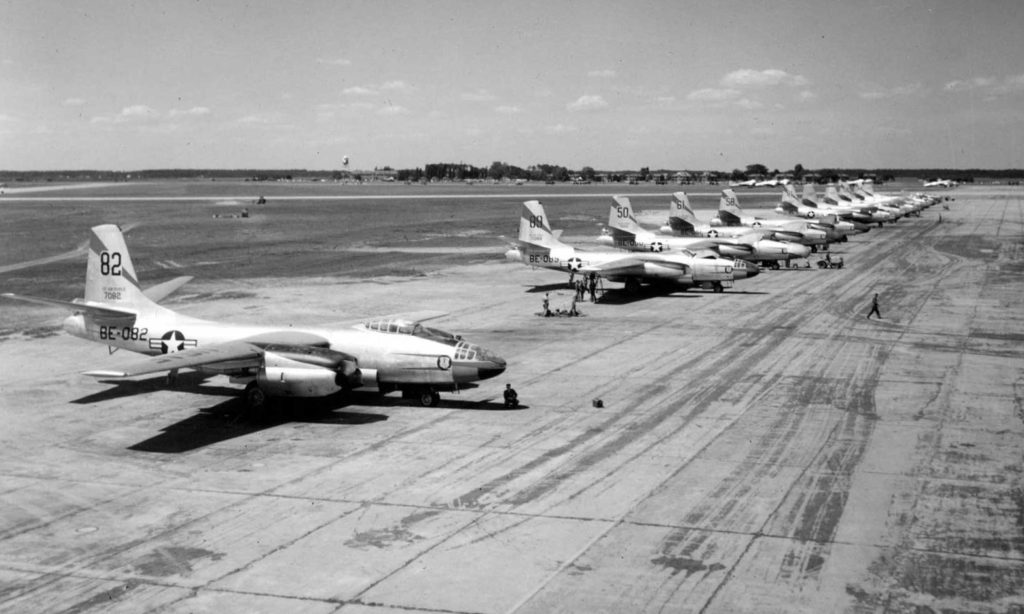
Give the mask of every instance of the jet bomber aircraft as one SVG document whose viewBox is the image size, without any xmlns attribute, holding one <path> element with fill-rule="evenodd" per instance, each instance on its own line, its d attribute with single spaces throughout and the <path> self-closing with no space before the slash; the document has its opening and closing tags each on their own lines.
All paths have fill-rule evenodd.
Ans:
<svg viewBox="0 0 1024 614">
<path fill-rule="evenodd" d="M 205 373 L 232 375 L 232 382 L 245 384 L 244 398 L 250 410 L 262 410 L 270 397 L 322 397 L 359 388 L 375 389 L 383 393 L 400 390 L 405 398 L 416 398 L 423 406 L 437 406 L 440 392 L 472 387 L 474 382 L 494 377 L 505 371 L 506 361 L 480 346 L 465 341 L 461 337 L 408 320 L 382 319 L 340 329 L 264 326 L 206 321 L 177 313 L 156 303 L 152 296 L 167 295 L 166 288 L 148 294 L 141 289 L 121 231 L 116 225 L 102 225 L 91 228 L 84 299 L 66 301 L 3 293 L 6 298 L 65 307 L 75 312 L 62 325 L 68 333 L 88 340 L 146 355 L 127 364 L 85 372 L 91 376 L 108 379 L 168 372 L 171 380 L 180 369 L 195 369 Z"/>
</svg>

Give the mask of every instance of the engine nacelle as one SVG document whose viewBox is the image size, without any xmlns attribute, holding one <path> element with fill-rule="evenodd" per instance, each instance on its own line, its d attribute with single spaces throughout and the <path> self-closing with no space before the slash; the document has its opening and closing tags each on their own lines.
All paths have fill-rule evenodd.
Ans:
<svg viewBox="0 0 1024 614">
<path fill-rule="evenodd" d="M 692 275 L 688 269 L 683 265 L 676 265 L 673 263 L 643 262 L 644 276 L 651 278 L 662 280 L 671 280 L 681 282 L 687 282 L 692 281 Z"/>
<path fill-rule="evenodd" d="M 747 244 L 718 244 L 718 250 L 721 255 L 736 258 L 740 258 L 749 256 L 754 252 L 753 247 Z"/>
<path fill-rule="evenodd" d="M 713 258 L 706 259 L 698 259 L 694 261 L 692 275 L 695 282 L 714 281 L 733 281 L 735 277 L 733 273 L 733 262 L 728 260 Z"/>
<path fill-rule="evenodd" d="M 709 223 L 710 226 L 722 226 L 724 225 L 719 217 L 716 216 L 711 219 Z"/>
<path fill-rule="evenodd" d="M 320 397 L 361 386 L 362 376 L 355 357 L 326 348 L 301 346 L 285 346 L 271 345 L 264 348 L 263 364 L 257 375 L 258 384 L 269 396 Z"/>
</svg>

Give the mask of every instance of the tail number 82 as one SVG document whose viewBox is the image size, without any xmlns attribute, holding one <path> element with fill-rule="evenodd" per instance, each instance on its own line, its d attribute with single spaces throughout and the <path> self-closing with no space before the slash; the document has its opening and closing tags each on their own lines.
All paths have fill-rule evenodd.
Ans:
<svg viewBox="0 0 1024 614">
<path fill-rule="evenodd" d="M 122 274 L 121 255 L 119 252 L 107 252 L 105 251 L 100 253 L 100 271 L 101 275 L 110 275 L 119 276 Z"/>
</svg>

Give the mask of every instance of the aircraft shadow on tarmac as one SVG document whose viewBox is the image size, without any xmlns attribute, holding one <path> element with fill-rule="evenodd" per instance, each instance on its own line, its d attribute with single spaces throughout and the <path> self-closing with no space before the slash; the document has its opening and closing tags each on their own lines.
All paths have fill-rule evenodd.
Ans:
<svg viewBox="0 0 1024 614">
<path fill-rule="evenodd" d="M 203 409 L 198 413 L 162 429 L 160 434 L 131 446 L 129 450 L 164 453 L 182 453 L 285 424 L 299 422 L 345 426 L 357 426 L 387 420 L 386 414 L 345 410 L 351 406 L 366 407 L 405 407 L 421 410 L 409 400 L 394 396 L 384 396 L 374 392 L 362 391 L 314 399 L 276 399 L 269 410 L 257 416 L 247 414 L 238 388 L 205 384 L 210 376 L 194 372 L 179 374 L 173 386 L 168 386 L 165 376 L 129 381 L 104 380 L 114 385 L 110 388 L 72 401 L 77 404 L 88 404 L 169 389 L 176 391 L 214 396 L 229 397 L 216 405 Z M 443 396 L 438 408 L 465 411 L 512 411 L 499 402 L 487 401 L 466 401 Z M 520 405 L 515 411 L 528 409 L 528 405 Z"/>
<path fill-rule="evenodd" d="M 388 416 L 382 414 L 340 411 L 323 404 L 313 404 L 274 411 L 258 418 L 246 416 L 241 399 L 233 398 L 164 428 L 160 434 L 128 447 L 129 450 L 171 454 L 191 451 L 214 444 L 268 429 L 287 423 L 299 422 L 345 426 L 357 426 L 387 420 Z"/>
</svg>

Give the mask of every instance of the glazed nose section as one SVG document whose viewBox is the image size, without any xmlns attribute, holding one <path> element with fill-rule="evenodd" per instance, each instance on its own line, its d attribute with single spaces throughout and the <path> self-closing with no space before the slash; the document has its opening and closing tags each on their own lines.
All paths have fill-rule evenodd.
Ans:
<svg viewBox="0 0 1024 614">
<path fill-rule="evenodd" d="M 747 279 L 755 277 L 760 274 L 761 270 L 759 266 L 756 264 L 748 262 L 744 262 L 741 270 L 738 266 L 735 270 L 737 279 L 743 278 L 747 278 Z M 742 275 L 741 277 L 740 271 L 742 271 Z"/>
<path fill-rule="evenodd" d="M 457 347 L 454 362 L 454 370 L 457 381 L 468 382 L 494 378 L 505 371 L 507 364 L 505 360 L 494 353 L 478 345 L 465 343 L 463 342 Z"/>
</svg>

